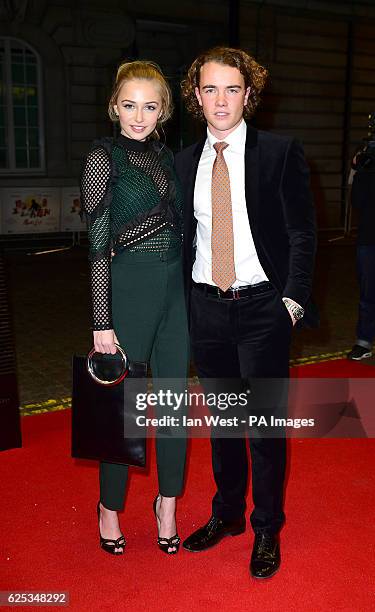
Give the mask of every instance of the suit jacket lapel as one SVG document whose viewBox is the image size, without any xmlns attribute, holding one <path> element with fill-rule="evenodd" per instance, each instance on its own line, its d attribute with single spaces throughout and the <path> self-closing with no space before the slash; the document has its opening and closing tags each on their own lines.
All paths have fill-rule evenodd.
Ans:
<svg viewBox="0 0 375 612">
<path fill-rule="evenodd" d="M 245 148 L 245 191 L 246 203 L 250 226 L 254 241 L 256 241 L 258 234 L 259 208 L 259 157 L 258 134 L 256 129 L 248 125 L 247 128 L 247 134 Z"/>
<path fill-rule="evenodd" d="M 206 138 L 205 138 L 198 142 L 193 150 L 192 162 L 191 164 L 186 187 L 186 214 L 188 215 L 189 225 L 193 228 L 194 220 L 194 191 L 197 172 L 200 159 L 203 149 L 205 144 Z"/>
</svg>

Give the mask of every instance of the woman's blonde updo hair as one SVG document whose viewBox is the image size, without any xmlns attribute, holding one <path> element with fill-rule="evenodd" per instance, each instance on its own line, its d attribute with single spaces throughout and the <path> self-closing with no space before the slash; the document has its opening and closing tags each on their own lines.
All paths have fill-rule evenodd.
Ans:
<svg viewBox="0 0 375 612">
<path fill-rule="evenodd" d="M 157 127 L 166 122 L 171 116 L 173 112 L 173 106 L 171 89 L 164 76 L 159 66 L 152 61 L 140 60 L 129 62 L 124 62 L 119 66 L 108 107 L 108 112 L 110 119 L 116 123 L 119 119 L 114 110 L 114 105 L 116 105 L 118 96 L 121 88 L 126 81 L 137 79 L 153 80 L 158 85 L 162 106 L 161 114 L 157 123 Z M 158 139 L 159 136 L 156 129 L 152 135 Z"/>
</svg>

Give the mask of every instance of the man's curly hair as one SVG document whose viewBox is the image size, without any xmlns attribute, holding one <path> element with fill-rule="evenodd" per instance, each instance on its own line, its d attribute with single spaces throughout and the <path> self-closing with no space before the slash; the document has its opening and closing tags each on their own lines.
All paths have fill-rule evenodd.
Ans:
<svg viewBox="0 0 375 612">
<path fill-rule="evenodd" d="M 253 115 L 260 101 L 260 95 L 264 87 L 268 75 L 268 71 L 243 50 L 222 46 L 218 46 L 207 51 L 198 56 L 189 69 L 186 78 L 182 83 L 182 96 L 185 101 L 187 109 L 192 115 L 204 121 L 204 116 L 195 94 L 195 87 L 199 88 L 201 67 L 208 62 L 213 62 L 237 68 L 244 77 L 245 85 L 245 89 L 250 86 L 250 92 L 246 106 L 244 106 L 244 118 L 247 120 Z"/>
</svg>

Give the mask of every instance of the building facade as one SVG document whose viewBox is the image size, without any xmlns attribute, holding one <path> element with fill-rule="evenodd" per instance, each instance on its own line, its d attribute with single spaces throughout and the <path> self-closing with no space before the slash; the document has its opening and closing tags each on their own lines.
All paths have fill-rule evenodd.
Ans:
<svg viewBox="0 0 375 612">
<path fill-rule="evenodd" d="M 188 65 L 198 52 L 213 45 L 228 42 L 228 27 L 231 2 L 208 0 L 153 3 L 147 0 L 132 2 L 108 1 L 5 0 L 0 9 L 0 179 L 2 189 L 19 189 L 76 188 L 83 158 L 95 137 L 113 134 L 113 126 L 107 116 L 107 102 L 117 65 L 125 58 L 148 58 L 159 63 L 170 80 L 175 98 L 175 116 L 167 131 L 168 141 L 174 151 L 191 142 L 201 133 L 201 128 L 187 117 L 180 100 L 179 86 Z M 303 142 L 312 173 L 312 183 L 318 210 L 319 223 L 322 228 L 342 227 L 349 160 L 356 146 L 366 134 L 367 115 L 375 109 L 375 40 L 374 36 L 375 6 L 365 2 L 243 1 L 239 3 L 238 37 L 241 45 L 269 69 L 270 77 L 263 101 L 255 120 L 257 127 L 297 137 Z"/>
</svg>

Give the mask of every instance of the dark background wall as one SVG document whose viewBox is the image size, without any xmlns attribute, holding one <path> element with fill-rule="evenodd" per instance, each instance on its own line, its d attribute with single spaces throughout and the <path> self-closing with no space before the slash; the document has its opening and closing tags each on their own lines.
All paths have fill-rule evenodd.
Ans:
<svg viewBox="0 0 375 612">
<path fill-rule="evenodd" d="M 111 0 L 102 1 L 42 0 L 5 0 L 0 7 L 0 36 L 11 36 L 29 43 L 40 55 L 42 66 L 46 172 L 37 176 L 1 176 L 1 186 L 76 186 L 82 160 L 93 138 L 113 132 L 106 114 L 107 99 L 117 65 L 125 58 L 147 58 L 158 62 L 170 79 L 175 94 L 176 112 L 168 131 L 168 142 L 175 150 L 192 142 L 202 129 L 188 118 L 179 100 L 179 82 L 196 53 L 217 43 L 237 43 L 252 54 L 270 70 L 270 77 L 262 105 L 255 119 L 257 127 L 297 137 L 303 142 L 312 173 L 312 181 L 321 229 L 342 227 L 349 160 L 355 148 L 367 132 L 367 114 L 375 110 L 375 2 L 349 1 L 343 2 L 297 1 L 205 0 L 194 2 L 188 0 L 153 2 L 146 0 L 129 1 Z"/>
</svg>

